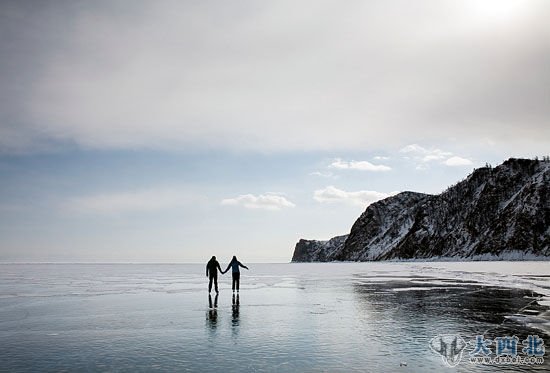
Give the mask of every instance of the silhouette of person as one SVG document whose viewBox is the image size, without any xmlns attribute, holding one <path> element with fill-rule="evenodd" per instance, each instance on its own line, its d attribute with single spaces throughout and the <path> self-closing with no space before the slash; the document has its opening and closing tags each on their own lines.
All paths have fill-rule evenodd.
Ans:
<svg viewBox="0 0 550 373">
<path fill-rule="evenodd" d="M 240 271 L 239 267 L 242 267 L 248 270 L 249 268 L 238 261 L 236 256 L 233 256 L 232 260 L 231 261 L 225 271 L 222 271 L 222 274 L 227 272 L 231 267 L 232 269 L 232 289 L 234 293 L 236 288 L 238 293 L 239 291 L 240 277 Z"/>
<path fill-rule="evenodd" d="M 219 293 L 218 287 L 217 276 L 217 271 L 219 270 L 222 274 L 225 273 L 221 269 L 219 262 L 217 261 L 215 256 L 212 256 L 212 257 L 206 266 L 206 276 L 209 277 L 209 284 L 208 289 L 210 294 L 212 288 L 212 284 L 214 281 L 215 289 L 216 293 Z"/>
</svg>

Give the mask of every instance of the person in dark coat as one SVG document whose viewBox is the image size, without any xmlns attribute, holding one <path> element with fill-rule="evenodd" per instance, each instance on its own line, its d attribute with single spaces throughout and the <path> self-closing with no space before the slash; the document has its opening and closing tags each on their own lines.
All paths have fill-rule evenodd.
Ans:
<svg viewBox="0 0 550 373">
<path fill-rule="evenodd" d="M 231 261 L 225 271 L 222 271 L 222 274 L 226 272 L 231 268 L 232 268 L 232 288 L 233 292 L 235 292 L 235 288 L 239 293 L 240 275 L 240 271 L 239 267 L 242 267 L 248 270 L 249 268 L 238 261 L 236 256 L 233 256 L 232 260 Z"/>
<path fill-rule="evenodd" d="M 206 266 L 206 276 L 209 277 L 209 283 L 208 287 L 209 293 L 211 292 L 212 288 L 212 284 L 214 281 L 215 288 L 215 292 L 219 294 L 217 278 L 218 270 L 223 274 L 222 270 L 218 261 L 217 261 L 215 256 L 212 256 L 212 257 L 209 261 Z"/>
</svg>

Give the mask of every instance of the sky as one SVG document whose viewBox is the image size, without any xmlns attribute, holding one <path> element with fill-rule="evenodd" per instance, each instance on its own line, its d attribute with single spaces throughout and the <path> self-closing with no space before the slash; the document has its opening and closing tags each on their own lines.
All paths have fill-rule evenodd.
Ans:
<svg viewBox="0 0 550 373">
<path fill-rule="evenodd" d="M 244 262 L 288 262 L 299 238 L 324 240 L 347 232 L 369 204 L 405 190 L 437 194 L 487 163 L 496 165 L 510 157 L 548 156 L 550 137 L 550 2 L 542 0 L 294 1 L 0 1 L 0 262 L 205 262 L 214 254 L 223 262 L 236 255 Z"/>
</svg>

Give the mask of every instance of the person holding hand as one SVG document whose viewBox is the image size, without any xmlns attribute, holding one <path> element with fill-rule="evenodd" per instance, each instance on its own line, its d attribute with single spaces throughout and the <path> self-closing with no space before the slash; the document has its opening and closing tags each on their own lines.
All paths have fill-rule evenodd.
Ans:
<svg viewBox="0 0 550 373">
<path fill-rule="evenodd" d="M 206 266 L 206 276 L 209 277 L 209 284 L 208 288 L 209 292 L 210 293 L 212 289 L 212 284 L 214 281 L 215 289 L 216 293 L 219 293 L 218 286 L 217 278 L 218 270 L 223 274 L 224 273 L 221 269 L 219 262 L 217 261 L 215 256 L 212 256 L 212 257 Z"/>
<path fill-rule="evenodd" d="M 225 271 L 222 271 L 222 274 L 226 273 L 229 269 L 230 268 L 232 268 L 232 288 L 233 292 L 235 292 L 235 288 L 239 293 L 240 275 L 240 271 L 239 266 L 248 270 L 249 268 L 238 261 L 237 257 L 235 256 L 234 255 L 231 261 L 227 267 Z"/>
</svg>

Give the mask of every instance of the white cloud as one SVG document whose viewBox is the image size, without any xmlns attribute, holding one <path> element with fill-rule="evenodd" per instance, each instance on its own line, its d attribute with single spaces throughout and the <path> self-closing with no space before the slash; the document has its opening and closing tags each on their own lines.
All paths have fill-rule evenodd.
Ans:
<svg viewBox="0 0 550 373">
<path fill-rule="evenodd" d="M 445 161 L 444 164 L 448 166 L 469 166 L 473 164 L 471 160 L 464 158 L 456 156 L 453 156 Z"/>
<path fill-rule="evenodd" d="M 375 156 L 374 159 L 377 160 L 388 160 L 391 158 L 387 156 Z"/>
<path fill-rule="evenodd" d="M 341 169 L 345 169 L 367 171 L 371 171 L 375 172 L 382 171 L 388 171 L 392 169 L 388 166 L 382 165 L 375 165 L 367 161 L 344 161 L 340 159 L 336 159 L 330 164 L 329 168 Z"/>
<path fill-rule="evenodd" d="M 425 148 L 417 144 L 410 144 L 406 146 L 399 150 L 402 153 L 425 153 L 429 151 Z"/>
<path fill-rule="evenodd" d="M 316 176 L 328 178 L 335 178 L 335 175 L 331 172 L 327 172 L 315 171 L 308 174 L 311 176 Z"/>
<path fill-rule="evenodd" d="M 314 191 L 314 199 L 319 202 L 324 203 L 344 203 L 366 207 L 372 203 L 396 194 L 399 192 L 386 193 L 374 191 L 366 191 L 368 190 L 350 192 L 339 189 L 333 186 L 327 186 L 326 188 Z"/>
<path fill-rule="evenodd" d="M 246 194 L 233 198 L 222 199 L 221 203 L 222 205 L 233 206 L 241 206 L 250 209 L 261 209 L 275 211 L 280 210 L 283 208 L 291 208 L 295 207 L 295 204 L 286 199 L 284 196 L 272 193 L 261 195 Z"/>
<path fill-rule="evenodd" d="M 435 148 L 429 149 L 423 147 L 417 144 L 410 144 L 400 149 L 400 153 L 410 154 L 416 159 L 423 162 L 427 162 L 446 159 L 447 157 L 452 156 L 452 153 Z"/>
<path fill-rule="evenodd" d="M 450 152 L 435 148 L 428 149 L 416 144 L 411 144 L 402 148 L 399 152 L 408 155 L 403 157 L 406 159 L 412 159 L 418 163 L 416 167 L 417 170 L 425 170 L 429 168 L 427 164 L 434 161 L 438 161 L 442 164 L 448 166 L 464 166 L 473 165 L 472 161 L 466 158 L 457 156 Z"/>
<path fill-rule="evenodd" d="M 75 197 L 67 200 L 64 207 L 72 211 L 86 213 L 112 214 L 132 212 L 146 212 L 169 209 L 178 208 L 194 203 L 205 200 L 205 196 L 195 194 L 188 191 L 169 188 L 155 188 L 151 189 L 123 192 L 99 194 L 87 196 Z"/>
</svg>

